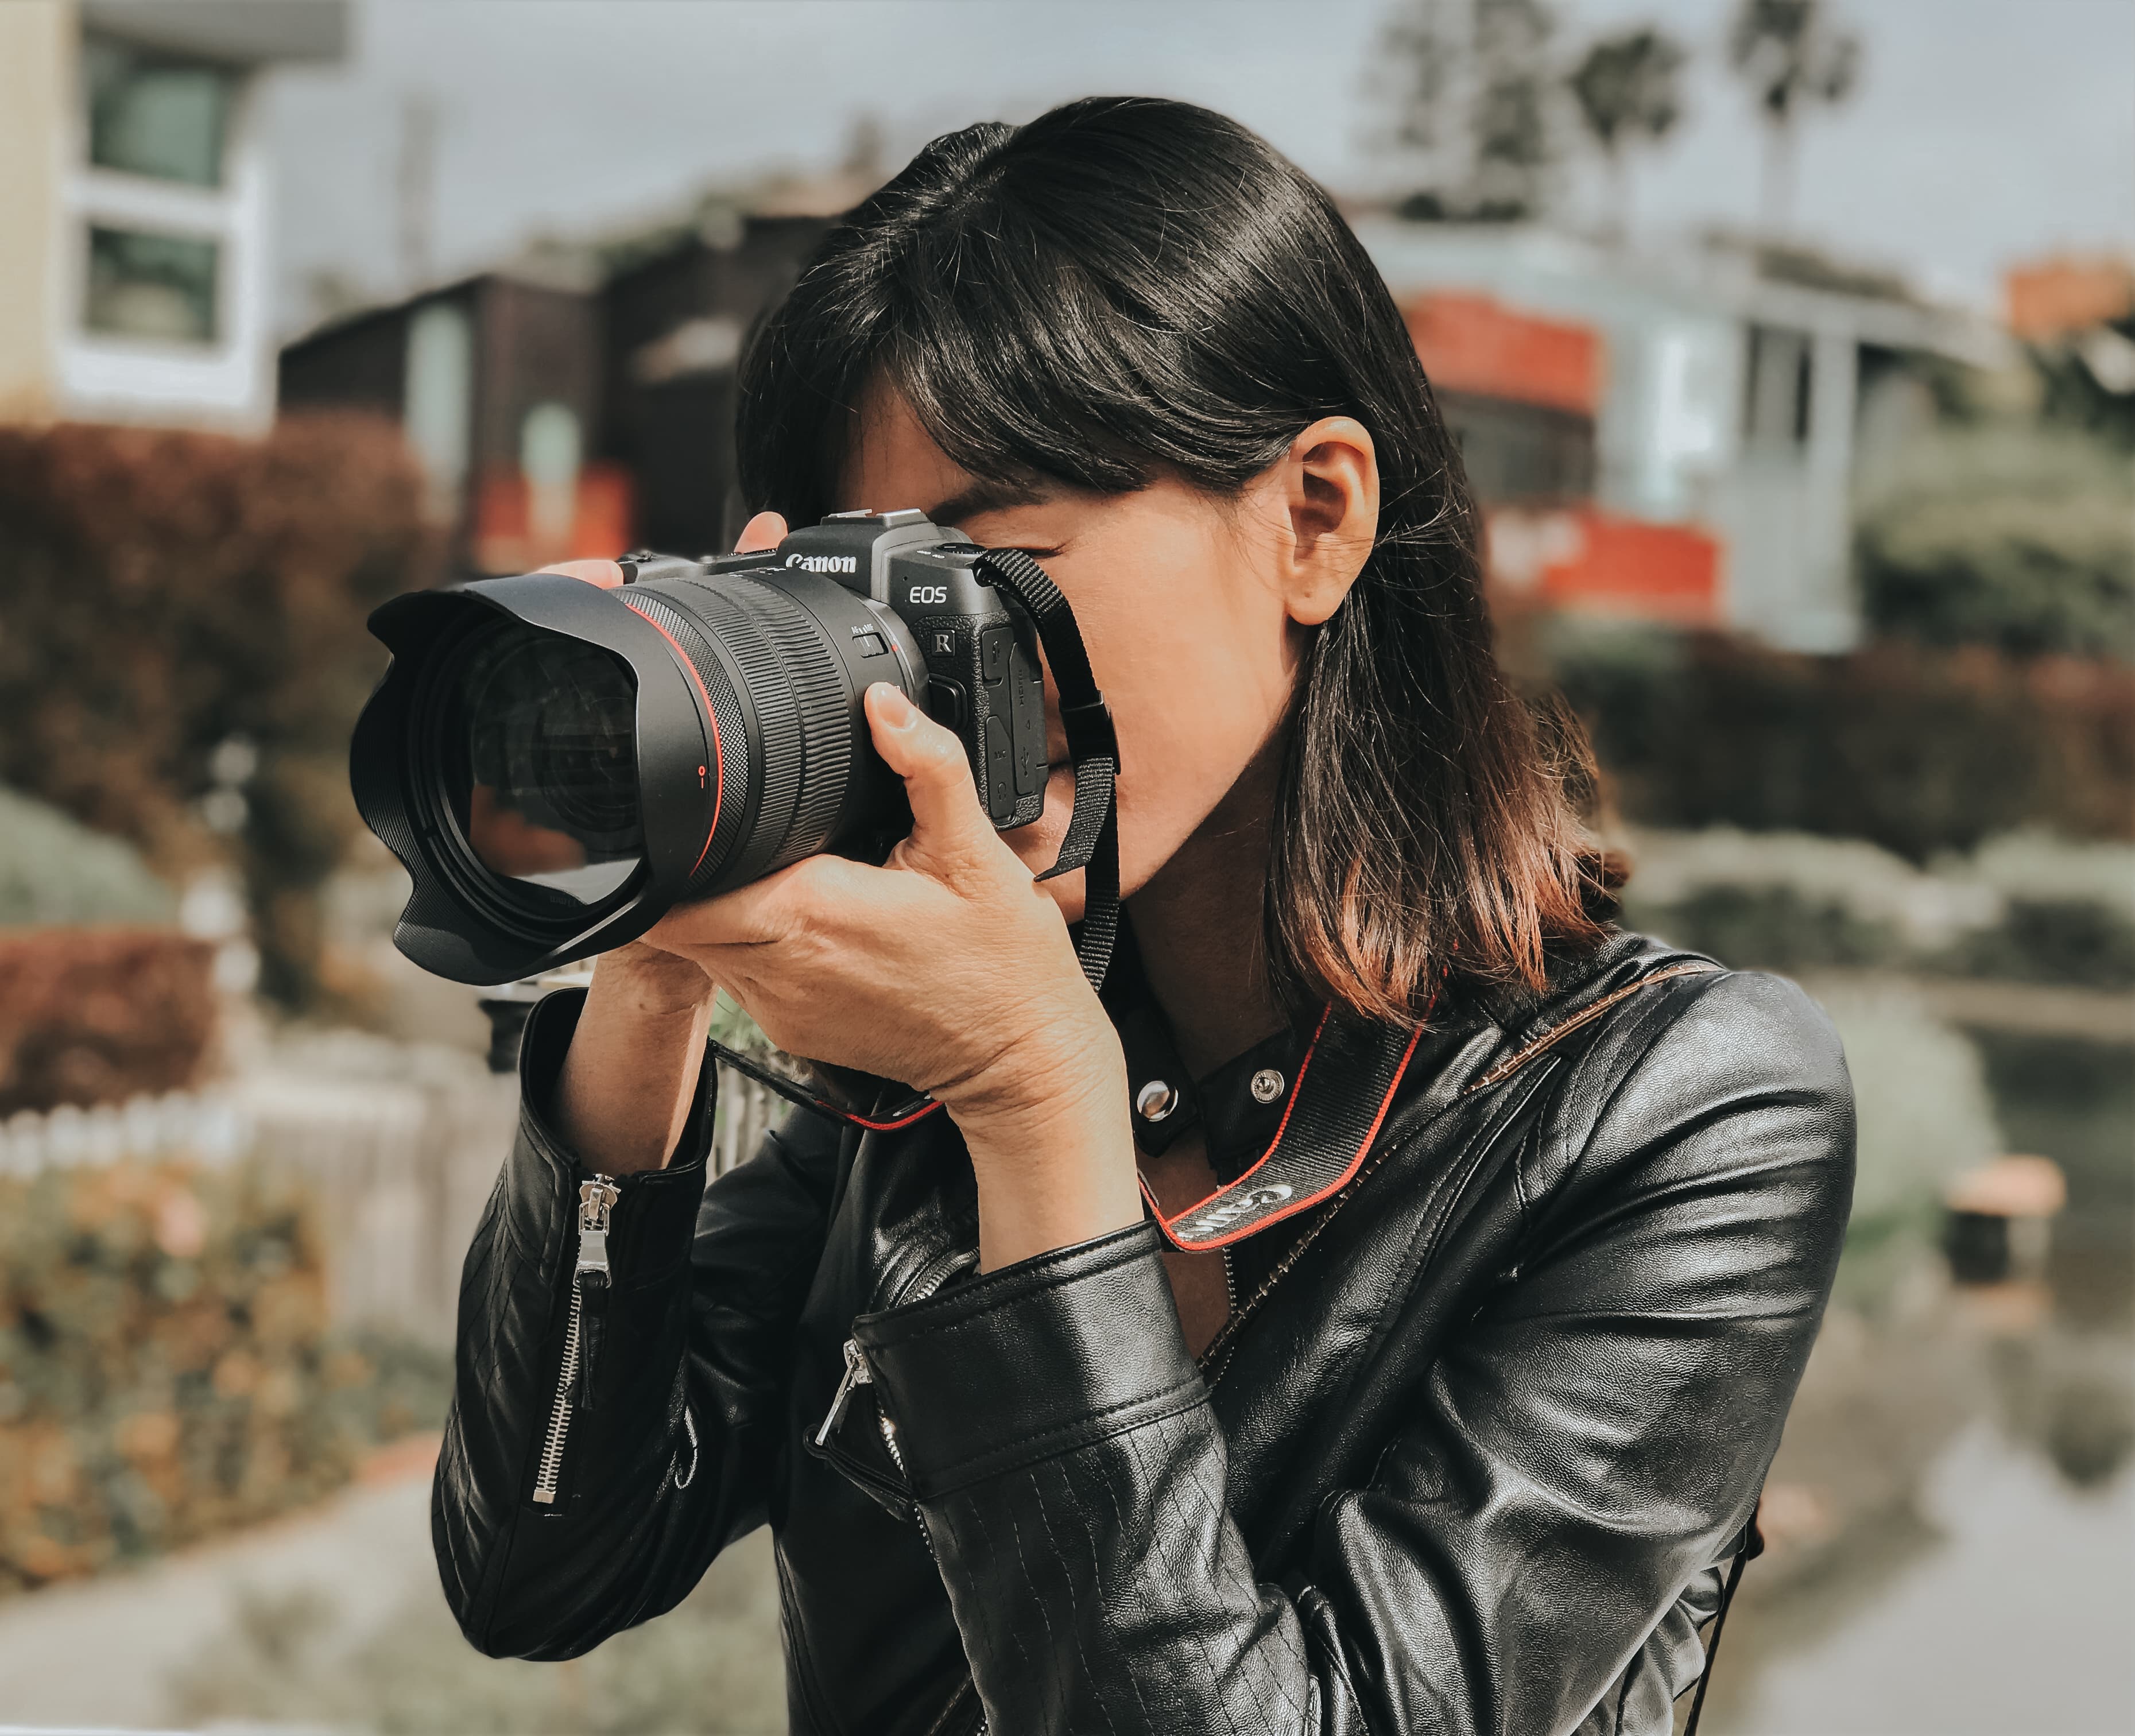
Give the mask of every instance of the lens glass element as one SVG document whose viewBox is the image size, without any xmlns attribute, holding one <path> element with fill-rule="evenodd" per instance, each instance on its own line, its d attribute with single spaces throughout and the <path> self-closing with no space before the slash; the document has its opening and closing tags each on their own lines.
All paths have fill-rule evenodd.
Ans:
<svg viewBox="0 0 2135 1736">
<path fill-rule="evenodd" d="M 448 681 L 444 726 L 453 739 L 445 758 L 452 809 L 478 863 L 540 907 L 554 908 L 554 894 L 591 907 L 622 889 L 645 859 L 634 744 L 636 698 L 632 676 L 617 657 L 596 646 L 515 622 L 482 635 L 467 645 Z"/>
</svg>

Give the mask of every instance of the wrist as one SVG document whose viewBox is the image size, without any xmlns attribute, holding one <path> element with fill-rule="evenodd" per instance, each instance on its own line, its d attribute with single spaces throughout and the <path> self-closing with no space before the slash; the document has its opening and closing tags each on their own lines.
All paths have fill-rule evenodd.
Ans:
<svg viewBox="0 0 2135 1736">
<path fill-rule="evenodd" d="M 605 958 L 599 965 L 564 1061 L 554 1100 L 559 1129 L 588 1168 L 616 1175 L 664 1168 L 681 1138 L 696 1095 L 711 995 L 676 1004 L 672 996 L 646 995 L 626 972 L 607 972 Z"/>
<path fill-rule="evenodd" d="M 977 1180 L 981 1269 L 989 1272 L 1055 1249 L 1075 1245 L 1139 1221 L 1143 1213 L 1127 1101 L 1126 1071 L 1116 1038 L 1107 1024 L 1092 1040 L 1063 1048 L 1034 1047 L 1003 1060 L 943 1100 L 964 1140 Z"/>
<path fill-rule="evenodd" d="M 976 1163 L 983 1148 L 1014 1151 L 1033 1139 L 1072 1134 L 1082 1130 L 1123 1125 L 1127 1090 L 1125 1061 L 1115 1032 L 1100 1018 L 1077 1029 L 1056 1028 L 1038 1037 L 1009 1046 L 976 1073 L 935 1092 L 962 1133 Z"/>
<path fill-rule="evenodd" d="M 691 1017 L 713 1000 L 717 989 L 701 969 L 685 957 L 638 941 L 597 957 L 588 1002 L 588 1012 L 597 1008 L 603 1017 L 649 1020 Z"/>
</svg>

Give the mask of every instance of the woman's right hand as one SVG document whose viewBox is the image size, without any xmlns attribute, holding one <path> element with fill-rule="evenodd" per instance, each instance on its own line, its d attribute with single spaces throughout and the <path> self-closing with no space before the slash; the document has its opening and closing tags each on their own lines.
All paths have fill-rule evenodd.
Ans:
<svg viewBox="0 0 2135 1736">
<path fill-rule="evenodd" d="M 593 980 L 557 1086 L 555 1105 L 560 1132 L 589 1170 L 619 1175 L 663 1167 L 681 1137 L 697 1084 L 716 986 L 693 960 L 641 938 L 602 955 L 595 961 Z M 786 534 L 786 522 L 777 514 L 760 513 L 749 521 L 735 545 L 738 554 L 773 549 Z M 545 568 L 608 586 L 621 581 L 613 563 L 583 561 Z"/>
</svg>

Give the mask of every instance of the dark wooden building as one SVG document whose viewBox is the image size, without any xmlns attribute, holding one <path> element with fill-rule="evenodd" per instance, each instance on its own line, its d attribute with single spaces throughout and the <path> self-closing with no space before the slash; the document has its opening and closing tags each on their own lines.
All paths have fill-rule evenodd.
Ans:
<svg viewBox="0 0 2135 1736">
<path fill-rule="evenodd" d="M 456 565 L 465 572 L 515 572 L 559 558 L 612 554 L 635 545 L 694 554 L 727 546 L 738 506 L 733 441 L 736 363 L 752 327 L 791 285 L 830 219 L 781 215 L 743 219 L 729 239 L 689 235 L 606 275 L 529 270 L 490 272 L 335 322 L 286 346 L 280 357 L 279 393 L 283 413 L 328 407 L 370 409 L 400 423 L 428 481 L 433 514 L 450 531 Z"/>
</svg>

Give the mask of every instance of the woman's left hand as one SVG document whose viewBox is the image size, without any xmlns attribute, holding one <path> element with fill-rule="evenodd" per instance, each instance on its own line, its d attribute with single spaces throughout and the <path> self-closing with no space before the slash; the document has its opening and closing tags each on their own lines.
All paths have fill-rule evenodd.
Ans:
<svg viewBox="0 0 2135 1736">
<path fill-rule="evenodd" d="M 735 892 L 673 910 L 643 938 L 694 962 L 748 1010 L 772 1042 L 791 1052 L 892 1078 L 938 1098 L 962 1132 L 979 1179 L 982 1265 L 988 1269 L 1136 1222 L 1141 1213 L 1121 1052 L 1110 1023 L 1081 970 L 1060 912 L 981 812 L 961 744 L 893 687 L 878 684 L 864 698 L 875 748 L 905 782 L 915 824 L 880 868 L 829 854 L 814 856 Z"/>
</svg>

